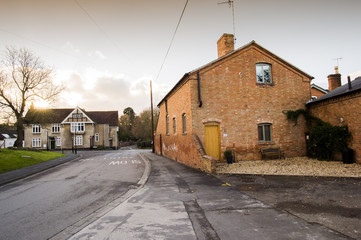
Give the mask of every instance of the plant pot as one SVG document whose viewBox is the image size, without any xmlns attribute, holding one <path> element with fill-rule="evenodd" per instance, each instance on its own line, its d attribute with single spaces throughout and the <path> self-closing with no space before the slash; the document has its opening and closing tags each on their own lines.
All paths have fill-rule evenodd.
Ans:
<svg viewBox="0 0 361 240">
<path fill-rule="evenodd" d="M 226 157 L 227 161 L 228 164 L 232 164 L 233 162 L 233 156 L 228 156 Z"/>
</svg>

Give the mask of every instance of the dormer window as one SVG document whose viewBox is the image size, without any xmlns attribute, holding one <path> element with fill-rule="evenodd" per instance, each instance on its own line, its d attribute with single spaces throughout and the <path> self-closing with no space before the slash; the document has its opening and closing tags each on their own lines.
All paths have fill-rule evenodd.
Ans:
<svg viewBox="0 0 361 240">
<path fill-rule="evenodd" d="M 257 64 L 256 65 L 256 69 L 257 83 L 262 84 L 272 84 L 272 76 L 271 65 L 267 63 L 259 63 Z"/>
<path fill-rule="evenodd" d="M 71 131 L 72 133 L 83 132 L 85 131 L 85 126 L 84 122 L 72 122 L 71 125 Z"/>
</svg>

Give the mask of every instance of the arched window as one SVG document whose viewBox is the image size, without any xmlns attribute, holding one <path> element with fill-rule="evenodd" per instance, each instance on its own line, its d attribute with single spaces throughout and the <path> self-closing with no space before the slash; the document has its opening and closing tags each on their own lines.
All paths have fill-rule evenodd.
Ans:
<svg viewBox="0 0 361 240">
<path fill-rule="evenodd" d="M 256 69 L 257 83 L 266 84 L 271 84 L 272 82 L 272 75 L 271 64 L 265 63 L 257 63 L 256 65 Z"/>
<path fill-rule="evenodd" d="M 186 118 L 186 113 L 183 113 L 182 116 L 182 133 L 185 134 L 187 133 Z"/>
</svg>

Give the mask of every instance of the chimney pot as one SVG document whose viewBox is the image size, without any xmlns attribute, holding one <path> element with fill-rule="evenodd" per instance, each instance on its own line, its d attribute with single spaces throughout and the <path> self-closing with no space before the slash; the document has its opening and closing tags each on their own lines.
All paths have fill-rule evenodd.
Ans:
<svg viewBox="0 0 361 240">
<path fill-rule="evenodd" d="M 217 42 L 218 54 L 218 58 L 219 58 L 233 51 L 234 51 L 234 35 L 232 34 L 226 34 L 226 33 L 221 36 L 221 37 Z"/>
</svg>

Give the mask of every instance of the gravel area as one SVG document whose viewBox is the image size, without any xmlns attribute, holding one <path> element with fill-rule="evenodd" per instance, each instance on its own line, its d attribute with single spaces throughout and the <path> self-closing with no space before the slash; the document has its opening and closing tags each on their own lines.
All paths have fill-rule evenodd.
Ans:
<svg viewBox="0 0 361 240">
<path fill-rule="evenodd" d="M 321 176 L 344 177 L 361 177 L 361 164 L 354 163 L 352 164 L 347 164 L 337 161 L 322 161 L 305 157 L 299 157 L 295 158 L 287 158 L 284 160 L 273 160 L 243 161 L 231 164 L 222 163 L 217 166 L 217 174 L 246 174 L 269 175 L 312 176 Z"/>
</svg>

